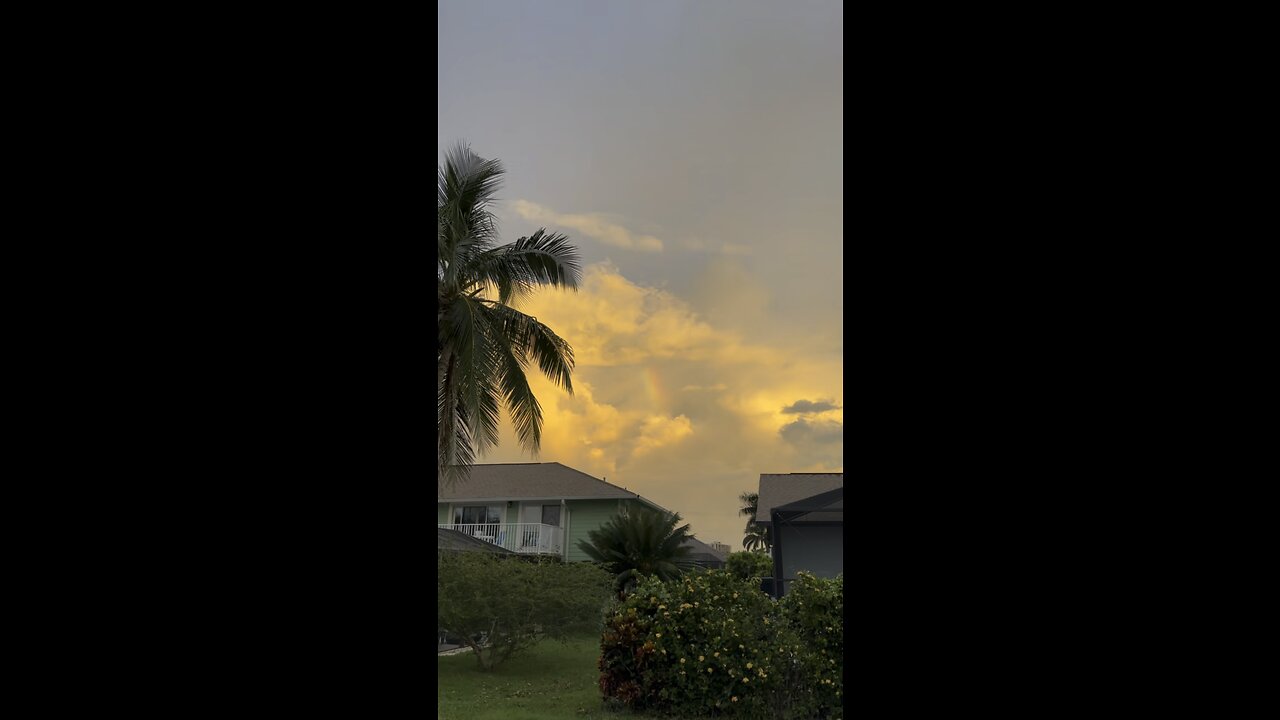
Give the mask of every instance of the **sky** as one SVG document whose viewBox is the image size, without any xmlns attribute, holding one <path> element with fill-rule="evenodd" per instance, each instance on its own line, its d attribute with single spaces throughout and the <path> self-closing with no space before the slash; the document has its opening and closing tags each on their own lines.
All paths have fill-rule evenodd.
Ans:
<svg viewBox="0 0 1280 720">
<path fill-rule="evenodd" d="M 505 424 L 500 445 L 477 462 L 557 462 L 607 480 L 681 514 L 698 538 L 743 549 L 739 494 L 758 490 L 760 473 L 843 471 L 843 5 L 835 0 L 443 0 L 438 3 L 438 158 L 461 140 L 481 157 L 501 159 L 507 172 L 494 210 L 504 243 L 544 228 L 567 235 L 579 251 L 584 274 L 578 291 L 540 290 L 517 307 L 553 328 L 575 351 L 572 397 L 531 369 L 528 376 L 545 415 L 539 456 L 524 453 Z"/>
</svg>

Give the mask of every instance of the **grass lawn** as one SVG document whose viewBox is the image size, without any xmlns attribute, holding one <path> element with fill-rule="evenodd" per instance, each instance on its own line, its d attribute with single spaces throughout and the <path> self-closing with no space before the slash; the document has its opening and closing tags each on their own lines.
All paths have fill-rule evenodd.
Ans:
<svg viewBox="0 0 1280 720">
<path fill-rule="evenodd" d="M 501 664 L 492 673 L 480 672 L 473 653 L 465 653 L 438 659 L 438 718 L 445 720 L 561 720 L 572 718 L 619 720 L 642 717 L 626 711 L 620 712 L 605 710 L 598 686 L 599 636 L 574 638 L 567 643 L 547 640 Z"/>
</svg>

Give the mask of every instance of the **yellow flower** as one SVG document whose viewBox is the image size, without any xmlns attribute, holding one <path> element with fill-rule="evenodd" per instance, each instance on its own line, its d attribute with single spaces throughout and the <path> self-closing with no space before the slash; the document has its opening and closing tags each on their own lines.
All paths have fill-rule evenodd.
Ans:
<svg viewBox="0 0 1280 720">
<path fill-rule="evenodd" d="M 745 646 L 741 644 L 739 646 L 740 649 L 745 649 Z"/>
<path fill-rule="evenodd" d="M 749 662 L 746 665 L 747 669 L 751 669 L 753 667 L 753 663 Z"/>
<path fill-rule="evenodd" d="M 667 653 L 665 649 L 662 649 L 661 652 L 664 655 L 668 654 Z"/>
<path fill-rule="evenodd" d="M 712 667 L 708 667 L 707 670 L 708 673 L 712 673 L 713 672 L 713 668 Z"/>
<path fill-rule="evenodd" d="M 732 702 L 737 702 L 738 698 L 736 696 L 732 696 L 731 699 Z"/>
<path fill-rule="evenodd" d="M 670 613 L 668 612 L 664 612 L 663 615 L 665 617 L 669 617 L 670 615 Z"/>
<path fill-rule="evenodd" d="M 704 661 L 704 657 L 703 655 L 699 655 L 699 662 L 700 662 Z"/>
<path fill-rule="evenodd" d="M 748 683 L 750 682 L 750 678 L 749 677 L 744 675 L 742 679 L 742 680 L 744 683 Z"/>
<path fill-rule="evenodd" d="M 713 654 L 714 657 L 718 657 L 720 653 L 718 651 L 714 653 Z"/>
<path fill-rule="evenodd" d="M 657 638 L 661 638 L 662 636 L 662 634 L 661 633 L 657 633 L 656 636 Z"/>
</svg>

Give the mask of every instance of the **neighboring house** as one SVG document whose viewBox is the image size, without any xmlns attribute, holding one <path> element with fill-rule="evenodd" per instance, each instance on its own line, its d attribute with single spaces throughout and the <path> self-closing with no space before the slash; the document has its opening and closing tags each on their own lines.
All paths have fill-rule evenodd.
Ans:
<svg viewBox="0 0 1280 720">
<path fill-rule="evenodd" d="M 731 547 L 727 544 L 717 541 L 712 541 L 707 544 L 714 550 L 725 556 L 731 551 Z"/>
<path fill-rule="evenodd" d="M 755 523 L 770 530 L 774 563 L 774 596 L 779 597 L 785 594 L 787 583 L 795 580 L 797 572 L 805 570 L 819 577 L 830 578 L 843 573 L 843 473 L 792 473 L 788 474 L 761 474 Z"/>
<path fill-rule="evenodd" d="M 590 560 L 578 546 L 578 541 L 589 541 L 588 532 L 597 529 L 612 516 L 631 507 L 643 506 L 670 512 L 635 493 L 555 462 L 543 463 L 480 464 L 471 466 L 469 478 L 448 489 L 438 479 L 438 527 L 451 529 L 520 554 L 558 556 L 568 562 Z M 713 563 L 714 551 L 697 542 L 710 556 L 702 560 Z"/>
<path fill-rule="evenodd" d="M 693 550 L 687 558 L 687 560 L 701 567 L 708 569 L 724 569 L 727 559 L 727 546 L 724 552 L 715 546 L 724 544 L 714 542 L 709 545 L 693 538 L 684 544 Z"/>
</svg>

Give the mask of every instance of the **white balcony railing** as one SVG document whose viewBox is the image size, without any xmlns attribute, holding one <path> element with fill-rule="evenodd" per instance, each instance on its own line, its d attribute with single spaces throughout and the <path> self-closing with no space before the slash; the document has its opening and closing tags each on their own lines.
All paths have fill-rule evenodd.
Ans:
<svg viewBox="0 0 1280 720">
<path fill-rule="evenodd" d="M 493 523 L 491 524 L 438 524 L 440 528 L 453 529 L 517 553 L 544 554 L 563 554 L 563 529 L 555 526 L 533 523 Z"/>
</svg>

